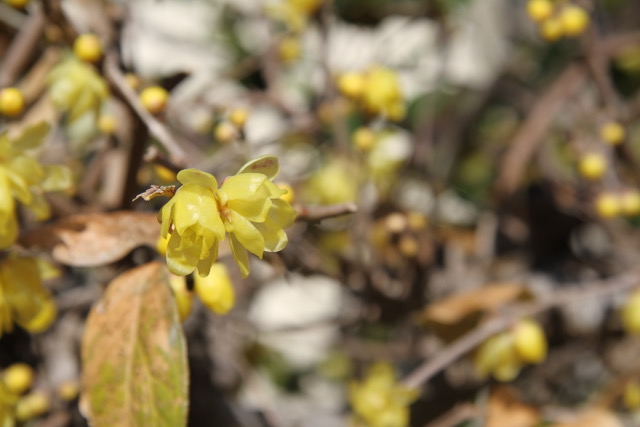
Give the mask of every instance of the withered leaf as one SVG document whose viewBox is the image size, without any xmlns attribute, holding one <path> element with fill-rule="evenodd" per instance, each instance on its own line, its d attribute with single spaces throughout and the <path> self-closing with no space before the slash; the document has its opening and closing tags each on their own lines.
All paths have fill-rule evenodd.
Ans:
<svg viewBox="0 0 640 427">
<path fill-rule="evenodd" d="M 174 185 L 165 186 L 151 185 L 150 188 L 139 194 L 131 201 L 135 201 L 141 198 L 146 201 L 150 201 L 154 198 L 162 196 L 167 197 L 173 197 L 177 193 Z"/>
<path fill-rule="evenodd" d="M 539 425 L 541 417 L 538 409 L 521 401 L 510 388 L 501 387 L 491 392 L 487 406 L 486 427 L 499 427 L 503 426 L 518 427 L 533 427 Z"/>
<path fill-rule="evenodd" d="M 531 296 L 526 288 L 522 284 L 514 283 L 492 283 L 479 288 L 460 293 L 436 302 L 426 307 L 421 315 L 421 320 L 429 326 L 439 337 L 448 341 L 453 340 L 475 327 L 485 314 L 495 311 L 508 304 L 516 301 L 529 299 Z"/>
<path fill-rule="evenodd" d="M 98 213 L 80 214 L 66 217 L 52 224 L 43 226 L 29 232 L 20 238 L 19 243 L 25 247 L 35 251 L 44 251 L 50 253 L 55 260 L 63 264 L 78 267 L 92 267 L 104 265 L 114 262 L 124 257 L 135 248 L 144 245 L 154 247 L 159 237 L 160 227 L 155 213 L 127 211 L 119 211 L 111 213 Z"/>
<path fill-rule="evenodd" d="M 125 272 L 110 283 L 102 300 L 92 308 L 87 321 L 82 342 L 82 360 L 83 364 L 81 408 L 93 427 L 110 426 L 165 426 L 170 427 L 186 425 L 188 402 L 188 370 L 185 341 L 177 311 L 169 285 L 166 267 L 162 263 L 152 262 Z"/>
</svg>

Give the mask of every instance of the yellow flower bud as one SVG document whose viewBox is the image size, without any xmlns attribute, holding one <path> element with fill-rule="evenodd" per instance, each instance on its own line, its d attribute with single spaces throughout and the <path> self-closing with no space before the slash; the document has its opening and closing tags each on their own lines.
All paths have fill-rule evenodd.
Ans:
<svg viewBox="0 0 640 427">
<path fill-rule="evenodd" d="M 376 141 L 376 135 L 374 131 L 367 127 L 360 127 L 355 130 L 352 136 L 352 143 L 360 150 L 365 152 L 370 150 L 374 145 Z"/>
<path fill-rule="evenodd" d="M 591 180 L 595 180 L 599 179 L 603 176 L 607 169 L 607 162 L 605 158 L 602 154 L 594 152 L 585 154 L 579 161 L 578 166 L 579 173 L 585 178 Z"/>
<path fill-rule="evenodd" d="M 527 319 L 518 321 L 512 331 L 514 339 L 514 345 L 516 352 L 522 361 L 529 363 L 540 363 L 546 358 L 547 352 L 547 344 L 544 332 L 538 323 L 532 320 Z"/>
<path fill-rule="evenodd" d="M 73 45 L 73 51 L 76 57 L 86 62 L 93 63 L 98 62 L 101 58 L 103 53 L 102 44 L 98 36 L 94 34 L 86 33 L 88 34 L 83 34 L 77 37 Z"/>
<path fill-rule="evenodd" d="M 595 201 L 595 208 L 596 212 L 601 218 L 605 219 L 609 219 L 615 217 L 620 214 L 621 210 L 621 206 L 620 199 L 617 194 L 610 193 L 606 192 L 608 193 L 603 193 L 598 196 Z"/>
<path fill-rule="evenodd" d="M 350 72 L 349 73 L 345 73 L 339 76 L 337 82 L 337 86 L 341 93 L 348 97 L 353 98 L 357 98 L 361 96 L 365 88 L 365 79 L 362 73 Z"/>
<path fill-rule="evenodd" d="M 11 87 L 0 90 L 0 114 L 10 117 L 15 117 L 19 115 L 23 112 L 25 105 L 25 100 L 23 95 L 21 91 L 16 88 Z"/>
<path fill-rule="evenodd" d="M 570 37 L 579 36 L 586 30 L 589 24 L 589 15 L 585 9 L 576 5 L 568 5 L 563 8 L 560 13 L 559 18 L 562 25 L 564 35 Z"/>
<path fill-rule="evenodd" d="M 34 371 L 29 365 L 22 363 L 17 363 L 8 367 L 3 374 L 3 381 L 8 390 L 13 393 L 19 395 L 27 391 L 32 385 L 34 377 Z"/>
<path fill-rule="evenodd" d="M 49 411 L 51 404 L 51 400 L 49 396 L 43 392 L 34 392 L 25 396 L 18 401 L 15 412 L 16 414 L 16 418 L 20 421 L 24 421 L 38 417 Z"/>
<path fill-rule="evenodd" d="M 243 128 L 249 116 L 249 110 L 242 108 L 234 108 L 229 114 L 229 121 L 238 128 Z"/>
<path fill-rule="evenodd" d="M 225 265 L 221 263 L 214 263 L 209 274 L 207 277 L 195 276 L 195 292 L 206 307 L 218 314 L 226 314 L 233 306 L 235 302 L 235 295 L 232 283 Z"/>
<path fill-rule="evenodd" d="M 527 13 L 530 18 L 535 22 L 539 22 L 543 21 L 551 16 L 554 8 L 551 0 L 529 0 L 527 4 Z"/>
<path fill-rule="evenodd" d="M 234 125 L 226 121 L 224 121 L 217 124 L 214 129 L 214 137 L 219 143 L 225 144 L 233 141 L 238 139 L 239 135 L 238 129 Z"/>
<path fill-rule="evenodd" d="M 603 125 L 600 129 L 600 138 L 605 142 L 611 145 L 618 145 L 624 141 L 625 135 L 625 130 L 623 126 L 619 123 L 614 121 L 610 121 Z"/>
<path fill-rule="evenodd" d="M 159 86 L 153 86 L 145 88 L 141 93 L 140 96 L 140 102 L 150 113 L 155 114 L 160 114 L 165 110 L 169 95 L 167 91 L 163 88 Z"/>
</svg>

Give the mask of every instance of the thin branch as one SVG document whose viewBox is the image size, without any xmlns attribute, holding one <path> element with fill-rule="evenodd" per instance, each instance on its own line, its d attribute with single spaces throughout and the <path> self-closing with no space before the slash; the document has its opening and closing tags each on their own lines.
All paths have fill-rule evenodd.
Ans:
<svg viewBox="0 0 640 427">
<path fill-rule="evenodd" d="M 630 273 L 604 280 L 595 282 L 583 287 L 554 293 L 549 298 L 539 302 L 525 303 L 509 307 L 497 316 L 490 319 L 446 347 L 432 358 L 426 361 L 403 379 L 403 385 L 415 389 L 483 342 L 491 336 L 508 328 L 519 318 L 533 316 L 552 308 L 576 302 L 586 298 L 603 297 L 628 290 L 640 284 L 640 269 Z"/>
<path fill-rule="evenodd" d="M 0 88 L 14 84 L 20 74 L 29 61 L 34 52 L 45 25 L 45 17 L 41 7 L 34 7 L 34 9 L 24 25 L 14 39 L 8 50 L 0 67 Z"/>
<path fill-rule="evenodd" d="M 508 195 L 514 192 L 517 188 L 528 164 L 547 130 L 561 107 L 584 83 L 586 79 L 586 71 L 581 64 L 573 64 L 565 69 L 548 90 L 542 95 L 525 121 L 518 130 L 508 150 L 501 163 L 498 184 L 504 195 Z"/>
<path fill-rule="evenodd" d="M 127 83 L 125 78 L 118 65 L 118 56 L 113 51 L 105 57 L 105 73 L 107 77 L 117 88 L 121 93 L 125 100 L 146 126 L 152 136 L 156 138 L 161 145 L 166 149 L 170 156 L 173 163 L 180 165 L 186 165 L 187 161 L 187 155 L 183 149 L 163 124 L 159 121 L 141 105 L 135 92 Z"/>
<path fill-rule="evenodd" d="M 322 206 L 308 206 L 296 205 L 295 208 L 298 214 L 297 220 L 312 222 L 318 221 L 347 214 L 352 214 L 358 211 L 358 206 L 354 203 L 343 203 L 339 204 Z"/>
</svg>

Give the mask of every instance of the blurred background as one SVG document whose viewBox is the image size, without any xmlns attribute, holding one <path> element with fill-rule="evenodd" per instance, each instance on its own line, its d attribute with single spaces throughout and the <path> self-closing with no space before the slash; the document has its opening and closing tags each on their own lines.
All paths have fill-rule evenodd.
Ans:
<svg viewBox="0 0 640 427">
<path fill-rule="evenodd" d="M 35 373 L 35 384 L 54 399 L 45 412 L 17 423 L 32 426 L 85 426 L 73 389 L 65 398 L 59 386 L 77 387 L 81 374 L 80 344 L 87 315 L 107 284 L 125 270 L 162 256 L 157 253 L 155 213 L 167 200 L 130 201 L 152 185 L 177 185 L 175 172 L 191 166 L 211 173 L 221 182 L 248 161 L 265 154 L 278 156 L 280 167 L 275 182 L 288 191 L 286 198 L 298 210 L 298 219 L 287 231 L 289 242 L 284 251 L 251 260 L 252 275 L 242 280 L 227 248 L 220 251 L 236 296 L 231 309 L 210 308 L 196 299 L 184 324 L 190 373 L 189 425 L 194 426 L 513 427 L 526 426 L 640 426 L 640 339 L 640 294 L 635 293 L 640 255 L 640 3 L 632 0 L 103 0 L 5 0 L 0 5 L 0 88 L 16 86 L 24 93 L 26 107 L 13 118 L 4 108 L 3 129 L 21 129 L 43 120 L 53 127 L 41 156 L 43 162 L 65 164 L 75 179 L 74 190 L 48 197 L 56 221 L 75 213 L 129 212 L 112 224 L 99 215 L 82 224 L 97 224 L 86 239 L 95 243 L 117 234 L 116 251 L 100 247 L 93 251 L 73 239 L 71 260 L 34 237 L 19 242 L 29 252 L 48 248 L 59 274 L 44 282 L 57 306 L 57 318 L 46 332 L 32 335 L 19 328 L 0 337 L 0 366 L 27 363 Z M 95 34 L 102 53 L 89 62 L 74 43 L 78 34 Z M 28 215 L 22 219 L 23 235 L 39 230 Z M 138 220 L 144 233 L 123 228 Z M 135 211 L 148 213 L 144 220 L 127 216 Z"/>
</svg>

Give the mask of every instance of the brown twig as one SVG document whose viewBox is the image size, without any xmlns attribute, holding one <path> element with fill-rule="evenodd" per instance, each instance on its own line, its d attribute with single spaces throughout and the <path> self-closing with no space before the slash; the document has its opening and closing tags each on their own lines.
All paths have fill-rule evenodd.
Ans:
<svg viewBox="0 0 640 427">
<path fill-rule="evenodd" d="M 611 118 L 618 118 L 621 113 L 621 103 L 612 81 L 609 75 L 608 66 L 609 56 L 603 48 L 603 44 L 595 28 L 588 33 L 588 37 L 583 39 L 582 47 L 585 54 L 586 62 L 588 66 L 588 70 L 592 77 L 599 92 L 607 114 Z"/>
<path fill-rule="evenodd" d="M 118 57 L 116 53 L 112 52 L 105 57 L 105 75 L 110 81 L 120 92 L 124 99 L 146 126 L 152 136 L 166 149 L 170 156 L 172 163 L 179 165 L 186 165 L 187 161 L 187 157 L 186 153 L 180 145 L 174 138 L 164 125 L 160 122 L 141 105 L 135 92 L 127 83 L 123 74 L 118 65 Z"/>
<path fill-rule="evenodd" d="M 294 206 L 298 214 L 297 220 L 312 222 L 318 221 L 347 214 L 352 214 L 358 211 L 358 206 L 354 203 L 343 203 L 339 204 L 322 206 L 316 206 L 298 205 Z"/>
<path fill-rule="evenodd" d="M 432 358 L 426 361 L 403 379 L 403 385 L 415 389 L 491 336 L 508 328 L 519 318 L 533 316 L 552 308 L 576 302 L 585 298 L 603 297 L 630 289 L 640 283 L 640 269 L 636 271 L 601 281 L 594 282 L 586 286 L 582 286 L 578 289 L 573 289 L 554 293 L 549 298 L 539 302 L 525 303 L 509 307 L 497 316 L 490 319 L 446 347 Z"/>
<path fill-rule="evenodd" d="M 514 137 L 511 145 L 501 162 L 498 183 L 499 188 L 504 195 L 508 195 L 514 192 L 517 188 L 528 164 L 547 130 L 553 121 L 560 108 L 586 80 L 586 71 L 583 65 L 575 63 L 566 68 L 547 91 L 540 98 Z"/>
<path fill-rule="evenodd" d="M 34 9 L 24 25 L 17 34 L 4 57 L 0 69 L 0 87 L 4 87 L 9 85 L 14 84 L 20 74 L 29 61 L 30 57 L 35 53 L 35 49 L 44 28 L 45 20 L 45 16 L 40 7 L 34 7 Z"/>
</svg>

